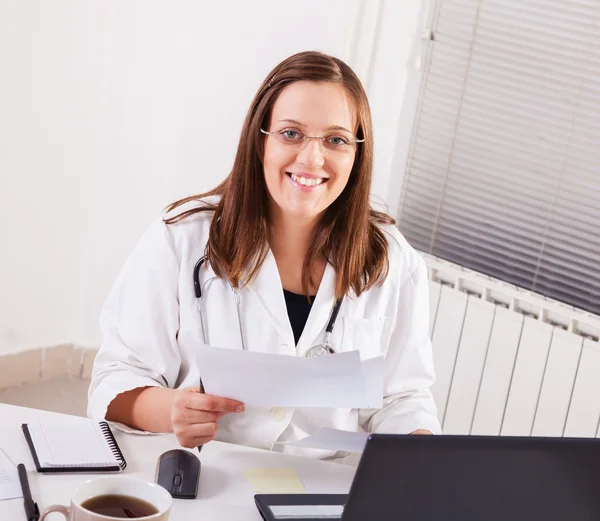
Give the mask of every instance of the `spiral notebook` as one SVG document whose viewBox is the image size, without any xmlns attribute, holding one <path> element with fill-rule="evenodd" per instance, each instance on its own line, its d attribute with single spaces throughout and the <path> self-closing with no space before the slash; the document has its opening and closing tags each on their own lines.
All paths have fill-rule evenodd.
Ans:
<svg viewBox="0 0 600 521">
<path fill-rule="evenodd" d="M 38 472 L 85 472 L 114 471 L 125 470 L 126 462 L 109 426 L 106 422 L 71 416 L 65 416 L 60 419 L 38 421 L 22 425 L 22 429 L 31 451 Z"/>
</svg>

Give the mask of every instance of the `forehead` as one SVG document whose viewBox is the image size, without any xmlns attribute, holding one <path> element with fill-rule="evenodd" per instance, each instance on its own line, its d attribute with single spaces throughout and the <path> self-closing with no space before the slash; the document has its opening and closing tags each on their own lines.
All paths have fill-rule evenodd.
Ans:
<svg viewBox="0 0 600 521">
<path fill-rule="evenodd" d="M 304 81 L 300 81 L 292 84 L 284 89 L 273 106 L 270 124 L 275 125 L 280 121 L 286 119 L 291 119 L 301 122 L 310 130 L 324 130 L 330 127 L 339 126 L 354 132 L 356 121 L 356 116 L 353 102 L 341 85 L 332 83 L 319 83 Z"/>
</svg>

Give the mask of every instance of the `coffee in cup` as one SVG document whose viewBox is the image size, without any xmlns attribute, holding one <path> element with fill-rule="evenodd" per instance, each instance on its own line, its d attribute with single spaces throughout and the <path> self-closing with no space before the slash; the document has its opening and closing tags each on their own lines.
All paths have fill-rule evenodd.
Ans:
<svg viewBox="0 0 600 521">
<path fill-rule="evenodd" d="M 43 521 L 50 512 L 61 512 L 68 521 L 117 521 L 121 519 L 137 519 L 141 521 L 167 521 L 171 507 L 172 501 L 171 495 L 163 488 L 156 484 L 133 478 L 120 476 L 101 478 L 86 481 L 81 486 L 77 488 L 72 497 L 70 506 L 54 505 L 46 509 L 39 520 Z"/>
<path fill-rule="evenodd" d="M 148 502 L 136 497 L 117 494 L 105 494 L 90 498 L 81 503 L 81 507 L 91 512 L 110 517 L 128 519 L 142 518 L 156 514 L 159 512 L 155 506 Z"/>
</svg>

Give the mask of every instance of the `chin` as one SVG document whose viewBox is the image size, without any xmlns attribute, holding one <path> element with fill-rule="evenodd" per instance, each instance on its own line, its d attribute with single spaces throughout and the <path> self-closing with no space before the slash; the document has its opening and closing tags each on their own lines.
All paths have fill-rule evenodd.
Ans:
<svg viewBox="0 0 600 521">
<path fill-rule="evenodd" d="M 298 204 L 294 205 L 289 205 L 283 208 L 283 212 L 288 215 L 293 216 L 300 219 L 305 219 L 316 218 L 322 213 L 324 209 L 319 206 L 310 205 L 304 204 Z"/>
</svg>

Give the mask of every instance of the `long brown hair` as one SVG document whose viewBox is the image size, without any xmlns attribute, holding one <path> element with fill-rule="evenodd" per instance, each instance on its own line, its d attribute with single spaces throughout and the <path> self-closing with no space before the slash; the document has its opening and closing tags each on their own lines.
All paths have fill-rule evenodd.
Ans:
<svg viewBox="0 0 600 521">
<path fill-rule="evenodd" d="M 356 136 L 366 141 L 358 145 L 353 167 L 347 184 L 341 194 L 324 212 L 314 232 L 303 266 L 303 288 L 307 296 L 313 264 L 320 256 L 324 256 L 336 271 L 335 298 L 343 297 L 352 289 L 358 295 L 384 280 L 389 270 L 386 239 L 379 225 L 395 223 L 390 216 L 372 209 L 369 202 L 372 177 L 373 153 L 372 126 L 369 106 L 366 94 L 358 78 L 349 66 L 339 59 L 317 52 L 308 51 L 296 54 L 284 60 L 271 71 L 255 95 L 244 122 L 232 170 L 227 178 L 212 191 L 178 200 L 167 207 L 168 213 L 187 202 L 197 201 L 201 204 L 164 220 L 168 224 L 173 224 L 198 212 L 209 211 L 214 212 L 205 253 L 212 268 L 219 277 L 228 279 L 235 288 L 247 284 L 257 273 L 268 252 L 269 222 L 269 199 L 263 170 L 264 136 L 260 131 L 261 126 L 268 124 L 273 107 L 281 92 L 293 82 L 302 81 L 339 84 L 344 88 L 354 103 L 357 120 Z M 211 196 L 221 196 L 215 205 L 202 200 Z"/>
</svg>

